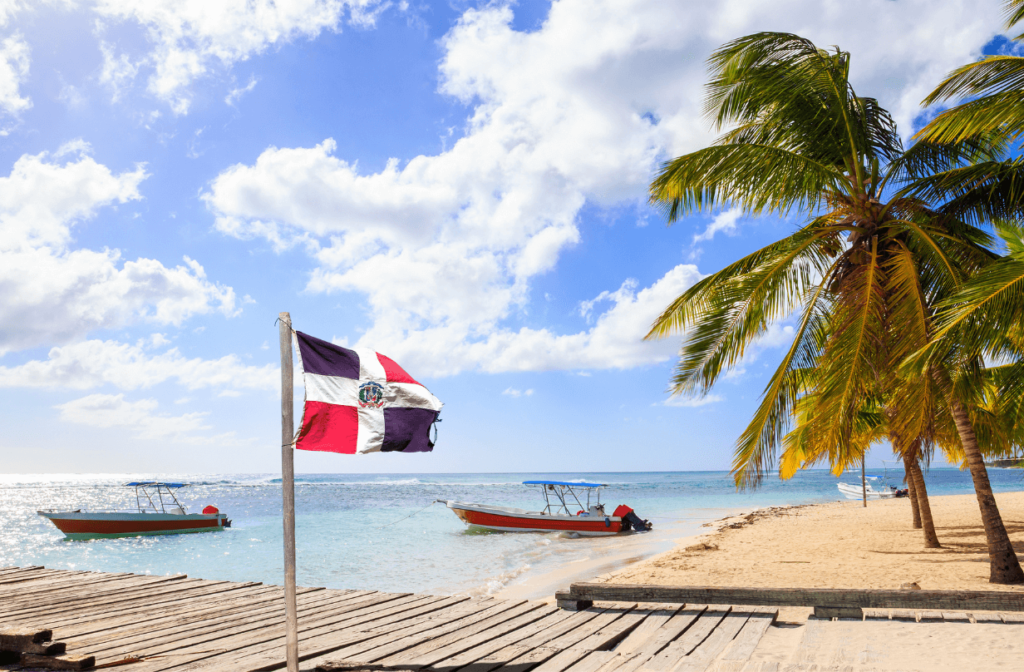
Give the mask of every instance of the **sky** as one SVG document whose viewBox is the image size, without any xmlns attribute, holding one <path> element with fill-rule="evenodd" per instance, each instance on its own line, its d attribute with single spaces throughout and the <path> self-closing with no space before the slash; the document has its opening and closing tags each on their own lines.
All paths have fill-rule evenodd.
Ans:
<svg viewBox="0 0 1024 672">
<path fill-rule="evenodd" d="M 674 399 L 666 392 L 682 335 L 653 342 L 642 340 L 657 314 L 697 279 L 794 230 L 801 218 L 750 218 L 728 208 L 667 224 L 664 213 L 647 205 L 646 188 L 662 162 L 710 144 L 715 137 L 701 113 L 706 58 L 721 43 L 757 31 L 787 31 L 852 52 L 852 85 L 893 112 L 905 139 L 928 118 L 918 103 L 948 71 L 992 49 L 1002 34 L 1001 6 L 991 0 L 771 0 L 576 0 L 507 2 L 355 0 L 0 0 L 0 454 L 5 472 L 272 472 L 280 470 L 280 367 L 275 319 L 288 310 L 297 329 L 342 345 L 371 348 L 392 357 L 445 403 L 434 453 L 350 456 L 296 452 L 297 472 L 631 471 L 724 469 L 793 328 L 780 322 L 705 399 Z M 887 447 L 877 447 L 868 463 L 893 459 Z"/>
</svg>

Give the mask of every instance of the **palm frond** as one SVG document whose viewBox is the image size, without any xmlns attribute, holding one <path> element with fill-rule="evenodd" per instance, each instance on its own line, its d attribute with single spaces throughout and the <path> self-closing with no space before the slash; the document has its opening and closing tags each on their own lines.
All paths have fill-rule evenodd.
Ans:
<svg viewBox="0 0 1024 672">
<path fill-rule="evenodd" d="M 677 158 L 664 164 L 652 183 L 649 191 L 651 203 L 666 208 L 669 221 L 675 221 L 682 215 L 711 210 L 726 203 L 736 205 L 749 214 L 777 213 L 784 215 L 794 208 L 815 209 L 821 204 L 822 190 L 839 190 L 843 184 L 842 174 L 833 168 L 784 148 L 752 144 L 714 145 Z"/>
</svg>

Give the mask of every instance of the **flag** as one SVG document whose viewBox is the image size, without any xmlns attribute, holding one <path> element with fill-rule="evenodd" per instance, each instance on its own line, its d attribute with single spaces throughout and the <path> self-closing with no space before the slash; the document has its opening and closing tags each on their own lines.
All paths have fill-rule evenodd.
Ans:
<svg viewBox="0 0 1024 672">
<path fill-rule="evenodd" d="M 354 454 L 383 451 L 422 452 L 433 450 L 428 433 L 443 404 L 390 358 L 370 350 L 344 348 L 296 331 L 305 388 L 305 402 L 302 422 L 295 448 L 305 450 Z"/>
</svg>

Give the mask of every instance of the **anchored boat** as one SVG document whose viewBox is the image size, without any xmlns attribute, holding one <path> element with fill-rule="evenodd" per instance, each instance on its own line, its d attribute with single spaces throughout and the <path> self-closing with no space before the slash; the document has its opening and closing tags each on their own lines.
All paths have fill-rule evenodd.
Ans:
<svg viewBox="0 0 1024 672">
<path fill-rule="evenodd" d="M 506 532 L 545 532 L 558 531 L 576 533 L 582 536 L 605 536 L 617 534 L 631 530 L 646 531 L 652 527 L 648 521 L 640 519 L 630 507 L 623 505 L 618 506 L 612 515 L 607 515 L 600 501 L 600 489 L 607 484 L 555 481 L 525 481 L 523 485 L 540 485 L 545 501 L 545 507 L 540 511 L 533 512 L 515 508 L 441 500 L 464 522 L 473 527 Z M 595 502 L 590 502 L 593 494 Z"/>
<path fill-rule="evenodd" d="M 80 510 L 70 511 L 37 511 L 39 515 L 47 518 L 70 539 L 78 540 L 220 531 L 230 526 L 231 521 L 214 506 L 206 506 L 202 513 L 189 513 L 176 496 L 176 491 L 189 485 L 185 483 L 141 482 L 132 482 L 124 485 L 135 488 L 137 509 L 129 511 L 84 512 Z"/>
</svg>

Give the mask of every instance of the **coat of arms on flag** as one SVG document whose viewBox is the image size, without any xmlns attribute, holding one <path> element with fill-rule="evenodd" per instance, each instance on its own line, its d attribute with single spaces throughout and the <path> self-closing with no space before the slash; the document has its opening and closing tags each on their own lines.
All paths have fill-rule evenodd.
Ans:
<svg viewBox="0 0 1024 672">
<path fill-rule="evenodd" d="M 428 434 L 442 407 L 442 403 L 390 358 L 370 350 L 344 348 L 296 331 L 299 352 L 305 386 L 305 401 L 303 417 L 295 449 L 355 454 L 382 451 L 425 452 L 434 448 Z"/>
</svg>

